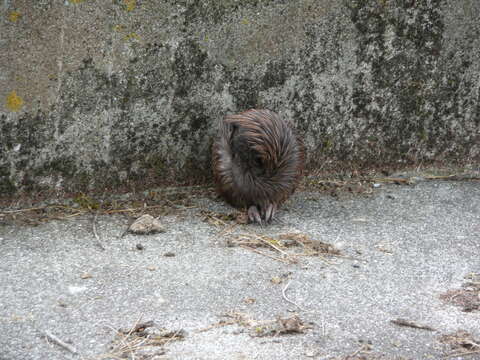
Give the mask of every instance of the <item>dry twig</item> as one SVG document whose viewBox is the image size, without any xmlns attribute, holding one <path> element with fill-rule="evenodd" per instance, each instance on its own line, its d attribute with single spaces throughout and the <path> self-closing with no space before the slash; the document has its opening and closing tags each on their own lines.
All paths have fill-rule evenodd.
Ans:
<svg viewBox="0 0 480 360">
<path fill-rule="evenodd" d="M 296 259 L 293 261 L 273 256 L 266 253 L 260 251 L 256 249 L 249 246 L 244 245 L 240 245 L 241 247 L 251 251 L 259 254 L 273 259 L 287 264 L 294 263 L 296 263 Z"/>
<path fill-rule="evenodd" d="M 455 352 L 444 357 L 445 358 L 455 357 L 458 356 L 471 355 L 480 353 L 480 341 L 473 338 L 471 334 L 463 330 L 459 330 L 455 333 L 446 335 L 442 335 L 439 339 L 442 343 L 450 345 L 451 349 L 456 351 Z"/>
<path fill-rule="evenodd" d="M 239 322 L 236 320 L 226 321 L 222 320 L 205 328 L 200 329 L 195 331 L 195 332 L 199 333 L 208 331 L 215 328 L 227 326 L 235 324 Z"/>
<path fill-rule="evenodd" d="M 43 331 L 44 336 L 49 340 L 73 354 L 78 354 L 77 350 L 71 345 L 63 341 L 56 336 L 49 332 L 50 331 L 44 330 L 46 331 Z"/>
<path fill-rule="evenodd" d="M 268 239 L 268 240 L 261 236 L 255 235 L 254 236 L 255 238 L 266 244 L 271 247 L 275 250 L 279 252 L 287 258 L 290 256 L 290 255 L 281 249 L 273 243 L 276 240 L 269 238 Z"/>
<path fill-rule="evenodd" d="M 282 294 L 283 298 L 288 302 L 296 306 L 302 311 L 307 311 L 299 305 L 293 301 L 287 298 L 286 293 L 287 290 L 291 283 L 291 281 L 290 280 L 284 288 L 283 287 Z"/>
<path fill-rule="evenodd" d="M 480 354 L 480 350 L 475 350 L 477 351 L 463 352 L 455 353 L 448 355 L 443 358 L 447 359 L 446 358 L 465 356 L 477 354 Z"/>
<path fill-rule="evenodd" d="M 424 325 L 420 325 L 410 321 L 403 319 L 399 319 L 401 318 L 397 319 L 391 320 L 391 324 L 392 323 L 399 326 L 409 327 L 413 328 L 426 330 L 431 331 L 436 331 L 432 327 Z"/>
</svg>

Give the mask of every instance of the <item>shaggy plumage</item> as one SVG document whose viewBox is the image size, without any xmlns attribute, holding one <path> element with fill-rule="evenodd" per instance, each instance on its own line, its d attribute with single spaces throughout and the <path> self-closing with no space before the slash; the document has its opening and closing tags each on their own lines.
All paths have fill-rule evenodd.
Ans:
<svg viewBox="0 0 480 360">
<path fill-rule="evenodd" d="M 213 146 L 213 170 L 218 192 L 228 203 L 235 207 L 248 209 L 248 216 L 250 221 L 262 224 L 270 222 L 273 218 L 279 205 L 285 201 L 294 191 L 302 175 L 304 164 L 304 149 L 302 141 L 295 135 L 290 123 L 280 118 L 278 114 L 268 110 L 256 110 L 252 109 L 236 115 L 228 115 L 220 124 L 218 134 Z"/>
</svg>

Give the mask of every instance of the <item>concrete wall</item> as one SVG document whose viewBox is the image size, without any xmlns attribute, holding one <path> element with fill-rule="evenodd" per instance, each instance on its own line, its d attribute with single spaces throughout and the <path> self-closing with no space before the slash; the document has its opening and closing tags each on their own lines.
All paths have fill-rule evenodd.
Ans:
<svg viewBox="0 0 480 360">
<path fill-rule="evenodd" d="M 71 191 L 123 186 L 127 184 L 193 181 L 209 177 L 209 151 L 216 122 L 226 114 L 254 107 L 269 108 L 293 119 L 304 136 L 308 151 L 309 166 L 327 169 L 406 164 L 434 161 L 479 162 L 480 155 L 480 0 L 179 0 L 0 0 L 0 193 L 11 194 L 18 190 L 54 189 Z"/>
</svg>

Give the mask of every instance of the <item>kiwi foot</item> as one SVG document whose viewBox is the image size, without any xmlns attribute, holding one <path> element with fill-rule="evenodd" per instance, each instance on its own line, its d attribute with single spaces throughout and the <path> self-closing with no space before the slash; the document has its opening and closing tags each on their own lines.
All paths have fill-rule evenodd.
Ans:
<svg viewBox="0 0 480 360">
<path fill-rule="evenodd" d="M 257 223 L 261 225 L 267 224 L 271 222 L 274 218 L 275 214 L 277 210 L 277 204 L 272 203 L 260 209 L 255 205 L 253 205 L 248 208 L 248 218 L 250 222 Z"/>
</svg>

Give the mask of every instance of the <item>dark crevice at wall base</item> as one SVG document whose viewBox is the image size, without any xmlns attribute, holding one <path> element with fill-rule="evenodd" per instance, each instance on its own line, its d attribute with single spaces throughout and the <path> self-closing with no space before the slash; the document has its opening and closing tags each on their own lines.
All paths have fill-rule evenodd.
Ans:
<svg viewBox="0 0 480 360">
<path fill-rule="evenodd" d="M 148 192 L 155 189 L 179 188 L 200 186 L 202 188 L 214 187 L 210 174 L 204 177 L 200 176 L 196 177 L 191 174 L 185 174 L 184 180 L 159 178 L 154 176 L 129 179 L 129 180 L 113 182 L 108 179 L 98 183 L 94 186 L 79 186 L 77 182 L 60 188 L 44 187 L 25 188 L 19 191 L 6 191 L 0 195 L 0 208 L 11 207 L 20 202 L 26 204 L 34 204 L 42 202 L 73 198 L 80 194 L 99 199 L 109 199 L 113 196 L 124 194 L 133 194 L 141 192 Z M 452 180 L 464 179 L 480 181 L 480 158 L 473 163 L 434 161 L 419 163 L 400 163 L 376 165 L 355 164 L 350 162 L 325 163 L 322 167 L 306 168 L 302 182 L 306 185 L 312 177 L 318 180 L 361 181 L 372 181 L 376 178 L 401 177 L 414 177 L 435 176 L 439 175 L 443 180 L 451 176 Z"/>
</svg>

